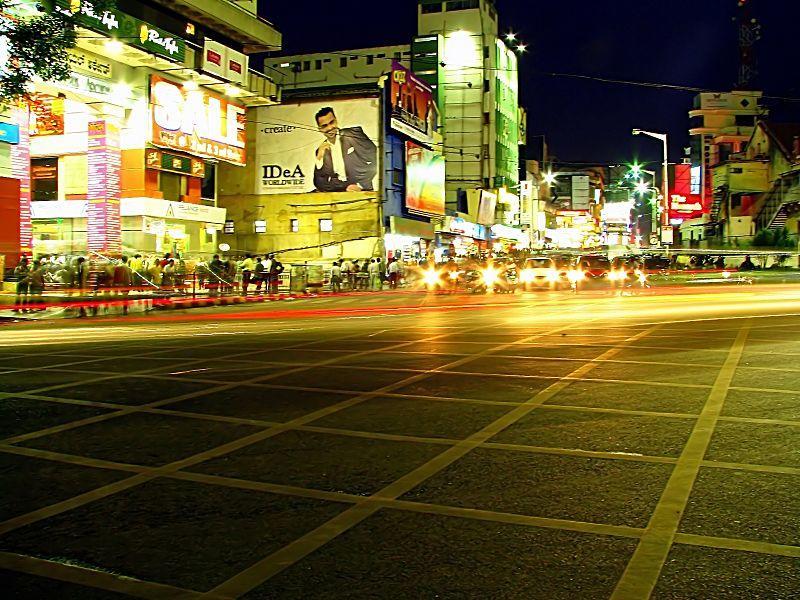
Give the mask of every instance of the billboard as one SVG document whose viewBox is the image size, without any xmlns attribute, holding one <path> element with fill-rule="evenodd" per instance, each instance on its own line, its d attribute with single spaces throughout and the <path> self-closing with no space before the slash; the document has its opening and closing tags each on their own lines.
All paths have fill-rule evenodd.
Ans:
<svg viewBox="0 0 800 600">
<path fill-rule="evenodd" d="M 690 164 L 675 164 L 673 170 L 672 185 L 669 194 L 669 220 L 673 223 L 679 223 L 686 220 L 702 217 L 704 211 L 701 194 L 695 192 L 698 188 L 697 179 Z"/>
<path fill-rule="evenodd" d="M 481 190 L 480 200 L 478 212 L 478 223 L 484 225 L 492 225 L 495 221 L 495 215 L 497 203 L 497 194 L 487 190 Z"/>
<path fill-rule="evenodd" d="M 376 98 L 330 99 L 257 108 L 254 121 L 258 123 L 256 138 L 257 193 L 267 194 L 374 191 L 377 187 L 380 164 L 378 149 L 380 118 L 380 100 Z"/>
<path fill-rule="evenodd" d="M 150 87 L 150 102 L 152 126 L 152 144 L 159 147 L 186 152 L 201 157 L 242 165 L 246 163 L 245 109 L 244 105 L 203 89 L 186 90 L 181 84 L 151 74 Z"/>
<path fill-rule="evenodd" d="M 406 184 L 405 201 L 408 212 L 427 215 L 445 215 L 445 163 L 444 156 L 440 153 L 429 150 L 412 142 L 406 142 Z"/>
<path fill-rule="evenodd" d="M 392 64 L 390 103 L 390 124 L 393 129 L 421 142 L 428 143 L 434 143 L 433 134 L 438 128 L 438 112 L 434 99 L 432 88 L 412 72 L 394 60 Z"/>
</svg>

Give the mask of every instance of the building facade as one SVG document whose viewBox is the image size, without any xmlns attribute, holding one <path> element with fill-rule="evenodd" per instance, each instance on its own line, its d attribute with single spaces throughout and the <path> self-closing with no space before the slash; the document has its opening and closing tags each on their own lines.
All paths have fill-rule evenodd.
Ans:
<svg viewBox="0 0 800 600">
<path fill-rule="evenodd" d="M 0 150 L 0 178 L 8 175 L 0 188 L 3 206 L 18 202 L 21 237 L 17 253 L 118 255 L 135 252 L 165 252 L 202 256 L 214 253 L 226 213 L 217 206 L 217 170 L 222 163 L 244 167 L 247 147 L 246 122 L 253 107 L 279 102 L 279 90 L 273 80 L 249 68 L 248 53 L 281 47 L 279 31 L 255 14 L 255 3 L 220 0 L 137 1 L 119 0 L 114 9 L 97 15 L 86 2 L 55 2 L 55 9 L 79 14 L 78 45 L 69 52 L 72 75 L 64 82 L 33 82 L 30 101 L 19 105 L 1 121 L 16 128 L 16 139 Z M 12 7 L 20 19 L 38 8 L 35 1 L 22 0 Z M 1 171 L 3 155 L 10 155 L 11 167 Z M 15 180 L 21 200 L 13 200 L 15 185 L 5 180 Z"/>
</svg>

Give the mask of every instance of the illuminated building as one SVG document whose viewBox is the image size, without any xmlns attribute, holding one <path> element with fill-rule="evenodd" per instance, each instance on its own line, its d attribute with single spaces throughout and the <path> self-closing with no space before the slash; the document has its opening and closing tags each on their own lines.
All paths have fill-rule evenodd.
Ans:
<svg viewBox="0 0 800 600">
<path fill-rule="evenodd" d="M 245 124 L 248 109 L 278 102 L 276 83 L 249 68 L 248 53 L 281 47 L 280 32 L 256 15 L 256 3 L 221 0 L 119 0 L 113 10 L 98 16 L 86 4 L 57 2 L 55 10 L 80 11 L 77 47 L 69 51 L 72 76 L 65 82 L 33 82 L 32 100 L 16 113 L 20 141 L 9 146 L 18 156 L 15 178 L 25 193 L 25 182 L 30 179 L 31 240 L 34 254 L 56 253 L 77 254 L 92 252 L 112 256 L 135 252 L 178 252 L 189 256 L 210 255 L 217 247 L 217 233 L 225 223 L 225 211 L 216 206 L 218 164 L 243 165 L 246 151 Z M 11 5 L 21 18 L 37 6 L 33 0 L 22 0 Z M 7 204 L 14 191 L 8 183 L 0 188 L 1 202 Z"/>
</svg>

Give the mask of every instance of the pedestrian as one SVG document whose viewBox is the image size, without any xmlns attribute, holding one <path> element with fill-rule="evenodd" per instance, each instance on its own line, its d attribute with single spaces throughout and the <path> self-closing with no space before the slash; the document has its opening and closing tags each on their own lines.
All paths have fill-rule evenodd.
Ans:
<svg viewBox="0 0 800 600">
<path fill-rule="evenodd" d="M 43 302 L 42 296 L 44 289 L 44 283 L 45 267 L 40 260 L 34 260 L 30 269 L 27 274 L 27 278 L 30 306 L 37 306 L 31 310 L 44 310 L 42 306 Z"/>
<path fill-rule="evenodd" d="M 244 259 L 238 264 L 242 271 L 242 295 L 246 296 L 248 291 L 248 290 L 255 267 L 255 262 L 250 254 L 246 254 Z"/>
<path fill-rule="evenodd" d="M 162 278 L 162 287 L 163 287 L 172 291 L 174 288 L 176 271 L 175 266 L 174 260 L 170 258 L 163 267 Z"/>
<path fill-rule="evenodd" d="M 14 270 L 14 276 L 16 280 L 16 295 L 14 312 L 25 312 L 25 308 L 28 302 L 29 285 L 28 280 L 28 275 L 31 269 L 27 256 L 22 256 Z"/>
<path fill-rule="evenodd" d="M 373 259 L 368 265 L 369 282 L 369 286 L 370 290 L 374 291 L 378 291 L 381 287 L 380 276 L 380 266 L 377 259 Z"/>
<path fill-rule="evenodd" d="M 334 261 L 331 270 L 331 291 L 335 293 L 341 292 L 342 273 L 341 268 L 338 262 Z"/>
<path fill-rule="evenodd" d="M 755 270 L 756 266 L 752 261 L 749 255 L 746 255 L 744 261 L 739 265 L 738 270 L 741 271 L 750 271 Z"/>
<path fill-rule="evenodd" d="M 271 264 L 270 262 L 269 281 L 269 294 L 277 294 L 279 290 L 280 275 L 285 270 L 283 264 L 276 258 L 274 254 L 270 254 Z"/>
<path fill-rule="evenodd" d="M 113 284 L 116 292 L 122 296 L 122 309 L 123 315 L 128 315 L 128 296 L 131 290 L 133 274 L 128 262 L 128 256 L 122 256 L 120 262 L 114 267 Z"/>
<path fill-rule="evenodd" d="M 141 254 L 138 253 L 133 256 L 129 262 L 129 266 L 132 274 L 132 284 L 138 287 L 144 285 L 143 266 L 143 260 Z"/>
<path fill-rule="evenodd" d="M 375 259 L 378 265 L 379 275 L 380 278 L 379 283 L 379 289 L 382 289 L 383 283 L 386 279 L 386 272 L 385 265 L 381 258 L 382 257 L 378 257 Z"/>
<path fill-rule="evenodd" d="M 253 280 L 255 284 L 255 291 L 259 293 L 264 282 L 265 268 L 264 264 L 262 260 L 259 256 L 254 256 L 254 263 Z"/>
<path fill-rule="evenodd" d="M 369 287 L 369 266 L 371 261 L 365 259 L 362 266 L 361 265 L 360 270 L 356 275 L 356 284 L 359 289 L 367 290 Z"/>
<path fill-rule="evenodd" d="M 85 292 L 88 282 L 89 269 L 84 257 L 78 257 L 75 266 L 73 273 L 73 279 L 71 283 L 71 293 L 75 293 L 78 297 L 79 309 L 78 317 L 87 317 L 85 306 Z"/>
<path fill-rule="evenodd" d="M 719 256 L 716 261 L 714 266 L 718 269 L 723 270 L 725 269 L 725 260 L 724 256 Z"/>
<path fill-rule="evenodd" d="M 237 264 L 231 257 L 225 261 L 225 273 L 224 277 L 226 284 L 226 289 L 228 293 L 232 293 L 236 284 L 237 272 Z"/>
<path fill-rule="evenodd" d="M 399 277 L 399 262 L 395 256 L 390 261 L 387 269 L 388 275 L 389 285 L 390 289 L 397 289 Z"/>
<path fill-rule="evenodd" d="M 209 279 L 209 289 L 211 294 L 214 295 L 220 290 L 225 270 L 225 263 L 221 260 L 219 254 L 214 254 L 208 269 L 210 278 Z"/>
</svg>

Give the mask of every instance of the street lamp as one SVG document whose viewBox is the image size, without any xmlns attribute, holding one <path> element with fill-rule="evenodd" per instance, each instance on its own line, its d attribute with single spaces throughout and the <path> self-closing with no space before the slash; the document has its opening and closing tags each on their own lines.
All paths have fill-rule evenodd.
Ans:
<svg viewBox="0 0 800 600">
<path fill-rule="evenodd" d="M 663 176 L 662 187 L 663 201 L 662 209 L 663 211 L 661 219 L 659 219 L 659 234 L 661 234 L 661 230 L 665 220 L 669 220 L 668 199 L 668 153 L 667 134 L 657 133 L 634 128 L 632 131 L 632 135 L 644 135 L 661 140 L 663 145 Z"/>
</svg>

